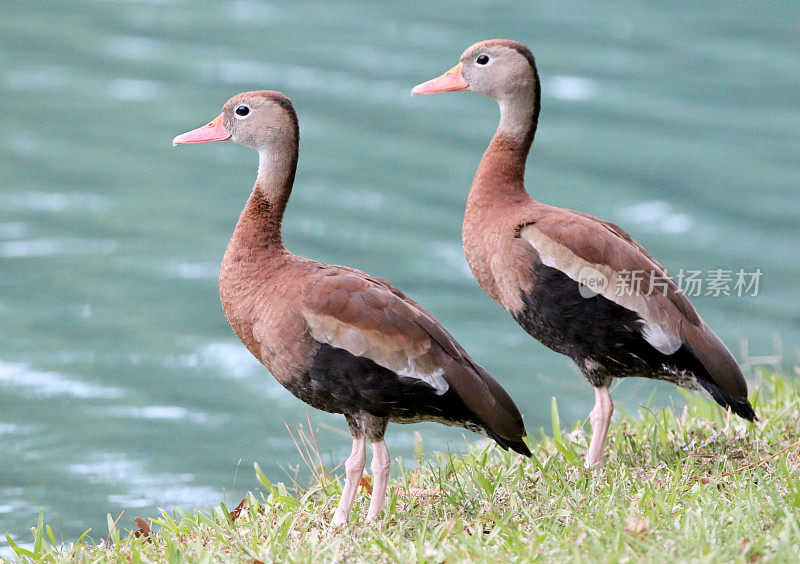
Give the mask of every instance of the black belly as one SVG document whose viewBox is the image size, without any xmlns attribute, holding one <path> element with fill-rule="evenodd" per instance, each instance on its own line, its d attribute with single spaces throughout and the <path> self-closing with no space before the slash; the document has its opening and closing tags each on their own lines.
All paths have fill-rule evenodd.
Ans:
<svg viewBox="0 0 800 564">
<path fill-rule="evenodd" d="M 669 355 L 660 352 L 646 341 L 643 334 L 644 322 L 636 313 L 600 295 L 585 298 L 580 295 L 580 284 L 555 268 L 539 264 L 531 270 L 535 283 L 532 290 L 521 294 L 524 306 L 521 312 L 513 317 L 532 336 L 550 348 L 573 359 L 593 386 L 608 385 L 610 378 L 636 376 L 665 380 L 686 388 L 707 391 L 722 407 L 729 407 L 740 416 L 751 421 L 755 419 L 755 412 L 747 400 L 731 396 L 729 392 L 719 387 L 705 367 L 685 344 Z"/>
<path fill-rule="evenodd" d="M 532 291 L 521 294 L 524 307 L 514 318 L 528 333 L 548 347 L 573 359 L 593 385 L 602 385 L 612 377 L 639 376 L 669 380 L 686 387 L 697 387 L 696 379 L 708 375 L 701 363 L 683 346 L 671 355 L 665 355 L 648 343 L 644 337 L 644 323 L 638 314 L 599 294 L 586 298 L 581 295 L 579 283 L 557 269 L 540 264 L 533 268 L 534 285 Z"/>
<path fill-rule="evenodd" d="M 437 394 L 435 388 L 420 379 L 401 376 L 367 358 L 354 355 L 345 350 L 321 343 L 307 372 L 286 384 L 287 389 L 300 399 L 318 409 L 347 416 L 349 420 L 359 420 L 364 414 L 380 420 L 408 423 L 423 421 L 435 421 L 450 425 L 459 425 L 478 432 L 483 431 L 459 397 L 451 389 L 442 394 Z"/>
</svg>

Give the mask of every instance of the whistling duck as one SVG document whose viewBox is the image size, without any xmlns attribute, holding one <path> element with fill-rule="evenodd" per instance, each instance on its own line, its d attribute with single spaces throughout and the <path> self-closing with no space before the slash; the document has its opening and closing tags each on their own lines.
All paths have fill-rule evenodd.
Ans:
<svg viewBox="0 0 800 564">
<path fill-rule="evenodd" d="M 536 131 L 540 107 L 540 84 L 533 55 L 526 45 L 511 40 L 490 40 L 474 44 L 463 53 L 458 64 L 444 74 L 413 88 L 412 95 L 454 91 L 471 91 L 493 98 L 500 105 L 500 123 L 481 161 L 468 196 L 462 235 L 467 261 L 480 286 L 508 312 L 531 335 L 546 346 L 573 359 L 595 391 L 596 404 L 590 415 L 592 438 L 586 457 L 587 468 L 600 461 L 613 409 L 609 386 L 613 378 L 636 376 L 665 380 L 689 389 L 706 391 L 722 406 L 751 422 L 756 416 L 748 400 L 746 380 L 732 355 L 713 331 L 703 321 L 663 268 L 619 226 L 583 213 L 542 204 L 532 198 L 524 188 L 525 163 Z"/>
<path fill-rule="evenodd" d="M 296 397 L 317 409 L 345 415 L 353 439 L 352 452 L 345 462 L 346 478 L 342 496 L 331 522 L 336 525 L 348 521 L 365 464 L 365 437 L 372 445 L 373 492 L 367 518 L 376 518 L 384 507 L 390 460 L 384 437 L 388 422 L 409 423 L 429 420 L 459 426 L 490 436 L 502 447 L 529 456 L 521 415 L 509 395 L 481 366 L 477 364 L 431 314 L 386 281 L 351 268 L 324 264 L 294 255 L 284 247 L 281 234 L 282 217 L 292 189 L 298 157 L 299 134 L 298 121 L 291 101 L 281 93 L 270 91 L 240 93 L 225 104 L 222 113 L 209 124 L 174 138 L 173 145 L 229 140 L 259 151 L 258 176 L 223 257 L 219 279 L 221 301 L 229 324 L 251 353 Z"/>
</svg>

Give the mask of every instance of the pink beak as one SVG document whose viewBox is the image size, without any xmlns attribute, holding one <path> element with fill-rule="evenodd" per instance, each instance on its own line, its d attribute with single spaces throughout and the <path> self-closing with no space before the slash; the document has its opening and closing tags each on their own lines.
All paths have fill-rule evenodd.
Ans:
<svg viewBox="0 0 800 564">
<path fill-rule="evenodd" d="M 218 141 L 222 141 L 230 139 L 231 135 L 222 124 L 222 113 L 218 117 L 206 125 L 201 127 L 177 136 L 173 140 L 173 146 L 180 144 L 185 144 L 200 143 Z"/>
<path fill-rule="evenodd" d="M 417 94 L 429 94 L 443 92 L 460 91 L 467 90 L 469 86 L 461 74 L 461 68 L 459 63 L 442 75 L 416 86 L 412 90 L 412 95 Z"/>
</svg>

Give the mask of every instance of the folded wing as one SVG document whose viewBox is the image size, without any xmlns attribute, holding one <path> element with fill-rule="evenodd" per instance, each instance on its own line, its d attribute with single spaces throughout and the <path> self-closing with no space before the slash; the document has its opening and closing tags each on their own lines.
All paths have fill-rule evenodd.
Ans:
<svg viewBox="0 0 800 564">
<path fill-rule="evenodd" d="M 578 282 L 584 282 L 587 275 L 600 273 L 608 283 L 603 287 L 594 286 L 590 288 L 611 301 L 637 314 L 643 323 L 643 338 L 661 354 L 683 356 L 685 351 L 702 366 L 700 377 L 707 377 L 712 385 L 721 389 L 733 402 L 746 402 L 747 386 L 740 369 L 729 351 L 713 331 L 704 323 L 675 282 L 651 256 L 623 230 L 615 225 L 584 214 L 551 207 L 551 212 L 538 215 L 520 226 L 518 236 L 534 248 L 543 264 L 557 269 Z"/>
<path fill-rule="evenodd" d="M 476 422 L 503 446 L 527 450 L 521 440 L 525 433 L 520 413 L 507 393 L 487 372 L 470 358 L 456 341 L 435 319 L 416 303 L 384 281 L 353 270 L 337 267 L 328 267 L 321 270 L 307 289 L 303 312 L 311 337 L 320 343 L 346 351 L 356 357 L 365 358 L 403 378 L 415 379 L 431 387 L 431 395 L 444 396 L 452 392 L 462 402 Z"/>
</svg>

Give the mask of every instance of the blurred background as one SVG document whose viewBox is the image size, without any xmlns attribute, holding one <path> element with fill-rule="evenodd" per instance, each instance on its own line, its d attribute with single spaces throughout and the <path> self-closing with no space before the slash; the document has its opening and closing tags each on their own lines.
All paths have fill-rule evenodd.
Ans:
<svg viewBox="0 0 800 564">
<path fill-rule="evenodd" d="M 294 100 L 301 124 L 301 161 L 284 228 L 287 246 L 299 255 L 360 268 L 388 279 L 427 307 L 508 390 L 520 406 L 532 436 L 549 425 L 551 396 L 557 396 L 564 423 L 586 418 L 594 396 L 571 362 L 534 342 L 481 290 L 468 272 L 461 246 L 461 222 L 471 178 L 497 124 L 498 109 L 493 101 L 465 93 L 410 98 L 410 87 L 450 69 L 468 44 L 504 36 L 528 43 L 536 57 L 544 88 L 540 123 L 527 173 L 527 188 L 541 201 L 587 212 L 621 224 L 673 273 L 682 270 L 762 271 L 757 296 L 699 296 L 691 300 L 742 363 L 752 383 L 756 364 L 796 366 L 800 334 L 799 275 L 800 9 L 796 1 L 675 4 L 671 2 L 401 2 L 132 1 L 76 1 L 0 2 L 0 260 L 0 532 L 26 543 L 41 507 L 59 539 L 73 540 L 90 526 L 96 539 L 105 538 L 107 512 L 131 529 L 133 516 L 155 516 L 157 507 L 206 508 L 222 500 L 231 507 L 257 485 L 251 464 L 257 460 L 273 482 L 309 478 L 288 432 L 311 417 L 325 462 L 335 467 L 350 451 L 344 419 L 309 409 L 284 391 L 238 342 L 225 321 L 217 294 L 218 264 L 256 175 L 257 155 L 244 147 L 223 143 L 171 148 L 172 136 L 207 123 L 229 97 L 243 90 L 279 89 Z M 392 455 L 413 466 L 414 430 L 422 432 L 426 450 L 461 451 L 478 436 L 434 425 L 392 426 L 387 437 Z M 678 389 L 642 380 L 623 381 L 613 392 L 619 408 L 630 413 L 648 403 L 681 407 Z"/>
</svg>

